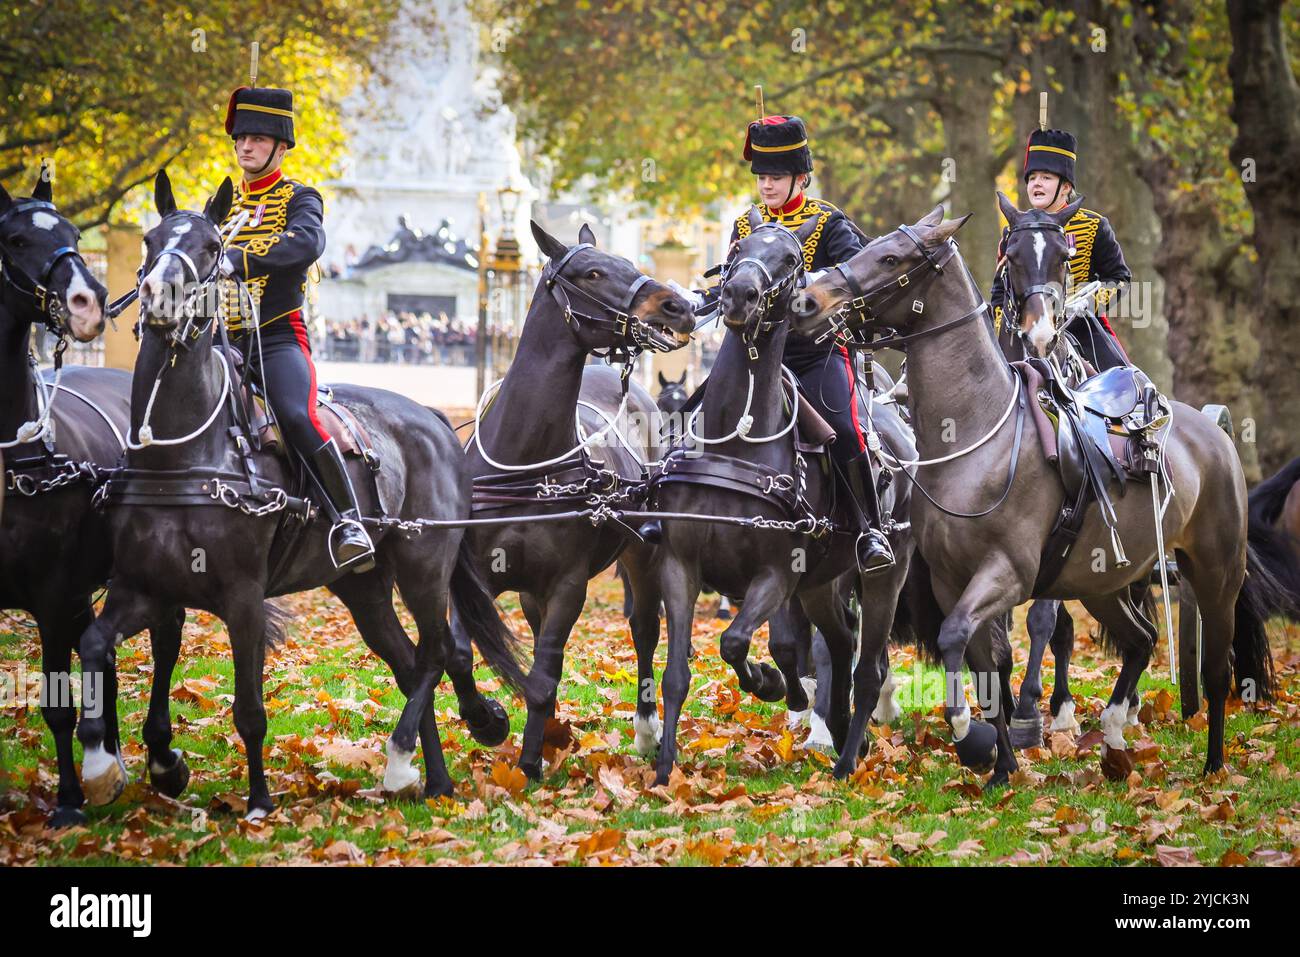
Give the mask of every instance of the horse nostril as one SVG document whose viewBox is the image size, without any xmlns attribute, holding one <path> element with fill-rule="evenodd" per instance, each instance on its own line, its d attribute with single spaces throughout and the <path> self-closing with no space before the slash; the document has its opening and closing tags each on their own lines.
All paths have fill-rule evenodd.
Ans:
<svg viewBox="0 0 1300 957">
<path fill-rule="evenodd" d="M 91 304 L 91 297 L 85 293 L 79 292 L 69 297 L 68 304 L 70 308 L 77 310 L 84 310 L 89 308 Z"/>
</svg>

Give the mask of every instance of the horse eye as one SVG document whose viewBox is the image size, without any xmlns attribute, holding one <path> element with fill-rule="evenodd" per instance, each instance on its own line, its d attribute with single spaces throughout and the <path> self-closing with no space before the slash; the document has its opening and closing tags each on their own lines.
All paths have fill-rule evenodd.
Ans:
<svg viewBox="0 0 1300 957">
<path fill-rule="evenodd" d="M 893 266 L 897 265 L 899 261 L 897 257 L 891 254 L 882 257 L 882 263 L 888 266 Z"/>
<path fill-rule="evenodd" d="M 601 278 L 601 274 L 599 270 L 593 269 L 587 273 L 587 278 L 591 280 L 595 280 Z"/>
</svg>

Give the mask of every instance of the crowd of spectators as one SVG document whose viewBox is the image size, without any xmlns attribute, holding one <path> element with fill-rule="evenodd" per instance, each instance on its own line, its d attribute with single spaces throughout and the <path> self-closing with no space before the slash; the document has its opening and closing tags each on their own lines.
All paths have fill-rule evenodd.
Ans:
<svg viewBox="0 0 1300 957">
<path fill-rule="evenodd" d="M 440 314 L 436 317 L 428 313 L 388 312 L 375 317 L 367 316 L 351 320 L 326 320 L 325 355 L 331 360 L 391 363 L 446 365 L 473 365 L 477 324 Z"/>
</svg>

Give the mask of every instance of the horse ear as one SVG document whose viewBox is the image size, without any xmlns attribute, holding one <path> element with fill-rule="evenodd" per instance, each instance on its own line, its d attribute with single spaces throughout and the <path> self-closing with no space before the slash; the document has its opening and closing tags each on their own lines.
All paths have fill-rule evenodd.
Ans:
<svg viewBox="0 0 1300 957">
<path fill-rule="evenodd" d="M 159 169 L 155 179 L 155 208 L 159 215 L 163 217 L 175 212 L 177 208 L 170 181 L 165 169 Z"/>
<path fill-rule="evenodd" d="M 795 234 L 801 245 L 806 242 L 817 228 L 820 221 L 820 216 L 810 216 L 806 221 L 795 230 Z"/>
<path fill-rule="evenodd" d="M 554 259 L 562 257 L 568 247 L 545 231 L 538 223 L 530 220 L 531 230 L 540 250 L 547 258 Z"/>
<path fill-rule="evenodd" d="M 1075 201 L 1065 207 L 1057 213 L 1052 214 L 1054 220 L 1060 225 L 1064 227 L 1077 212 L 1081 206 L 1084 199 L 1084 196 L 1079 196 Z"/>
<path fill-rule="evenodd" d="M 1006 219 L 1009 226 L 1014 226 L 1020 218 L 1022 214 L 1018 209 L 1003 192 L 999 190 L 997 194 L 999 205 L 1003 215 Z"/>
<path fill-rule="evenodd" d="M 943 221 L 944 212 L 942 204 L 935 206 L 925 217 L 918 221 L 917 226 L 927 226 L 934 227 L 940 225 Z"/>
<path fill-rule="evenodd" d="M 661 371 L 657 373 L 659 383 L 661 388 L 665 389 L 669 386 L 669 382 Z"/>
<path fill-rule="evenodd" d="M 207 202 L 204 209 L 205 216 L 215 225 L 220 226 L 229 213 L 233 202 L 233 185 L 229 177 L 225 177 L 216 192 Z"/>
<path fill-rule="evenodd" d="M 588 224 L 584 222 L 580 228 L 578 239 L 580 243 L 585 243 L 595 247 L 596 245 L 596 238 L 593 231 Z"/>
<path fill-rule="evenodd" d="M 43 163 L 41 167 L 37 182 L 32 194 L 32 198 L 46 202 L 52 202 L 52 179 L 49 174 L 48 167 Z"/>
<path fill-rule="evenodd" d="M 950 239 L 974 214 L 967 214 L 957 219 L 945 220 L 931 229 L 926 239 L 927 245 L 938 245 Z"/>
<path fill-rule="evenodd" d="M 688 370 L 683 370 L 679 379 L 676 383 L 677 385 L 684 386 L 687 378 Z"/>
<path fill-rule="evenodd" d="M 747 217 L 751 231 L 761 225 L 764 221 L 762 215 L 756 205 L 752 205 Z"/>
</svg>

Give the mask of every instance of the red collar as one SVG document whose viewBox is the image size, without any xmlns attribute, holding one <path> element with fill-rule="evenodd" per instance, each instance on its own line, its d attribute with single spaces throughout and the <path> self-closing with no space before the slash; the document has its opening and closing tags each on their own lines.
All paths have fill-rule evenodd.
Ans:
<svg viewBox="0 0 1300 957">
<path fill-rule="evenodd" d="M 282 177 L 282 172 L 279 168 L 257 180 L 249 182 L 245 180 L 243 184 L 243 191 L 246 193 L 253 193 L 263 191 L 278 182 Z"/>
</svg>

